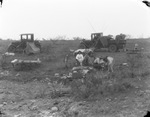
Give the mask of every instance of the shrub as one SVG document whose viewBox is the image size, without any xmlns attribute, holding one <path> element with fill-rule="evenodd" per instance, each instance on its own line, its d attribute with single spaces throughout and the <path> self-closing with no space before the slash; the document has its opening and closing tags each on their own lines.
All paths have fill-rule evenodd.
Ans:
<svg viewBox="0 0 150 117">
<path fill-rule="evenodd" d="M 96 97 L 101 95 L 102 96 L 108 95 L 112 95 L 116 93 L 120 93 L 124 92 L 129 89 L 133 88 L 132 84 L 129 83 L 131 82 L 124 82 L 124 81 L 120 79 L 122 78 L 118 79 L 118 77 L 121 77 L 116 74 L 117 73 L 109 74 L 104 73 L 100 72 L 93 73 L 95 72 L 88 74 L 85 79 L 81 78 L 75 79 L 70 83 L 71 91 L 71 92 L 75 98 L 76 99 L 81 99 L 94 100 L 95 98 Z"/>
<path fill-rule="evenodd" d="M 86 78 L 81 78 L 81 75 L 80 78 L 74 78 L 74 79 L 70 84 L 72 94 L 77 98 L 82 99 L 87 99 L 92 96 L 97 95 L 99 93 L 101 93 L 102 89 L 101 91 L 103 84 L 103 77 L 105 80 L 106 76 L 103 75 L 102 72 L 92 72 L 88 74 L 87 73 Z"/>
<path fill-rule="evenodd" d="M 82 76 L 75 78 L 74 79 L 70 84 L 72 94 L 77 98 L 82 99 L 92 99 L 98 95 L 106 95 L 125 92 L 126 90 L 134 88 L 134 87 L 131 82 L 127 80 L 127 81 L 124 79 L 128 79 L 137 77 L 139 74 L 138 70 L 141 70 L 142 68 L 145 64 L 145 59 L 141 56 L 139 54 L 133 55 L 127 56 L 127 61 L 129 65 L 130 66 L 120 69 L 117 70 L 112 73 L 108 74 L 107 72 L 95 71 L 92 72 L 87 74 L 86 77 L 87 78 L 82 78 Z M 148 72 L 143 72 L 142 76 L 149 74 Z"/>
<path fill-rule="evenodd" d="M 135 54 L 131 55 L 128 55 L 127 58 L 127 63 L 130 65 L 121 67 L 123 68 L 115 69 L 113 73 L 109 73 L 100 71 L 94 70 L 89 73 L 84 77 L 81 75 L 80 74 L 74 75 L 73 76 L 72 80 L 68 81 L 65 83 L 63 84 L 69 86 L 71 90 L 70 89 L 72 95 L 77 99 L 83 99 L 94 100 L 98 95 L 98 99 L 101 94 L 101 96 L 112 95 L 118 93 L 122 93 L 126 91 L 129 91 L 135 87 L 136 83 L 134 84 L 135 79 L 133 79 L 133 82 L 131 82 L 132 80 L 131 78 L 136 78 L 140 76 L 145 76 L 149 75 L 149 72 L 144 71 L 140 72 L 138 71 L 142 69 L 144 70 L 146 70 L 142 68 L 145 67 L 145 59 L 143 55 L 139 54 Z"/>
<path fill-rule="evenodd" d="M 12 67 L 10 63 L 10 60 L 13 58 L 10 56 L 2 55 L 0 59 L 0 64 L 1 68 L 5 70 L 6 69 L 8 69 Z"/>
<path fill-rule="evenodd" d="M 127 73 L 131 75 L 130 76 L 131 78 L 135 78 L 137 75 L 138 71 L 142 69 L 143 67 L 144 65 L 145 67 L 145 60 L 143 54 L 144 53 L 139 53 L 135 54 L 127 55 L 127 61 L 129 65 L 129 70 L 131 70 Z"/>
</svg>

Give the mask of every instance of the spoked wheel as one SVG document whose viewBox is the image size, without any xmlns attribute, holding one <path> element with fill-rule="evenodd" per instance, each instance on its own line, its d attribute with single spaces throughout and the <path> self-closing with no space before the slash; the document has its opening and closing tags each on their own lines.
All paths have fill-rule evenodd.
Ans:
<svg viewBox="0 0 150 117">
<path fill-rule="evenodd" d="M 15 46 L 11 45 L 8 47 L 8 52 L 15 52 L 16 48 Z"/>
<path fill-rule="evenodd" d="M 86 49 L 86 46 L 84 44 L 80 44 L 79 47 L 79 49 Z"/>
<path fill-rule="evenodd" d="M 115 45 L 110 45 L 109 47 L 109 51 L 112 52 L 116 52 L 117 50 L 117 46 Z"/>
</svg>

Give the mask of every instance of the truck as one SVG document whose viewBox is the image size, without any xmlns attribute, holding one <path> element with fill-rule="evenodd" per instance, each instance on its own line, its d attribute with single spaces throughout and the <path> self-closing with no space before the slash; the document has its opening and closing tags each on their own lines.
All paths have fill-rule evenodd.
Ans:
<svg viewBox="0 0 150 117">
<path fill-rule="evenodd" d="M 79 45 L 79 49 L 85 49 L 94 48 L 94 50 L 102 49 L 103 48 L 107 48 L 109 52 L 116 52 L 120 50 L 120 49 L 124 49 L 124 48 L 126 44 L 126 38 L 125 40 L 126 35 L 124 34 L 115 35 L 117 36 L 114 38 L 110 35 L 106 36 L 103 36 L 103 33 L 92 33 L 91 36 L 91 40 L 87 40 L 83 39 L 80 43 Z"/>
</svg>

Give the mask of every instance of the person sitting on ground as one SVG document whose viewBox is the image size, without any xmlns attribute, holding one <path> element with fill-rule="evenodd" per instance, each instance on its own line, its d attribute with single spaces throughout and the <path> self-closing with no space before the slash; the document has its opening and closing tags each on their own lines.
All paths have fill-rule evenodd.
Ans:
<svg viewBox="0 0 150 117">
<path fill-rule="evenodd" d="M 83 66 L 83 63 L 82 63 L 84 59 L 84 57 L 82 53 L 82 52 L 79 51 L 76 56 L 76 59 L 77 65 Z"/>
</svg>

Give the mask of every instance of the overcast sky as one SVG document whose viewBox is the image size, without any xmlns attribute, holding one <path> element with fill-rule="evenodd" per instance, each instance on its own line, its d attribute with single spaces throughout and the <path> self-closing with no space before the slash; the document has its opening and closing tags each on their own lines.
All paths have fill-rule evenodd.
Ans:
<svg viewBox="0 0 150 117">
<path fill-rule="evenodd" d="M 19 39 L 19 35 L 22 33 L 34 33 L 36 38 L 40 39 L 43 38 L 53 38 L 59 36 L 66 36 L 69 38 L 76 37 L 78 36 L 84 38 L 90 38 L 90 34 L 94 32 L 102 32 L 106 35 L 110 34 L 114 35 L 122 33 L 129 34 L 136 38 L 141 36 L 146 37 L 150 37 L 150 8 L 146 7 L 147 6 L 140 1 L 142 0 L 4 0 L 3 6 L 0 9 L 0 38 L 6 39 L 7 38 Z"/>
</svg>

